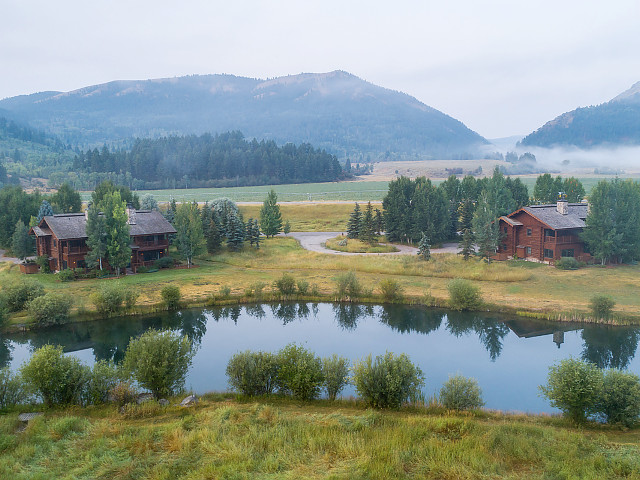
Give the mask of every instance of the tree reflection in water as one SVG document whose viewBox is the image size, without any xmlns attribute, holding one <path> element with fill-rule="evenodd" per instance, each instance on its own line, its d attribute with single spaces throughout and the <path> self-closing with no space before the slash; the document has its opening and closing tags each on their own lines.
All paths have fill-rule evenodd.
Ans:
<svg viewBox="0 0 640 480">
<path fill-rule="evenodd" d="M 582 353 L 582 357 L 584 360 L 595 364 L 601 368 L 612 368 L 625 369 L 629 364 L 635 355 L 638 343 L 640 339 L 640 334 L 637 328 L 593 326 L 588 326 L 583 329 L 581 335 L 584 342 Z M 606 335 L 602 330 L 606 328 Z"/>
<path fill-rule="evenodd" d="M 509 333 L 510 329 L 505 323 L 495 318 L 480 317 L 475 314 L 466 312 L 447 312 L 447 330 L 451 332 L 456 337 L 473 332 L 478 335 L 481 342 L 489 354 L 491 361 L 495 361 L 499 357 L 502 350 L 504 337 Z"/>
<path fill-rule="evenodd" d="M 436 330 L 441 326 L 442 320 L 444 315 L 442 311 L 422 307 L 398 305 L 383 305 L 380 317 L 380 321 L 388 325 L 392 328 L 402 333 L 407 333 L 416 332 L 424 334 L 428 334 Z"/>
</svg>

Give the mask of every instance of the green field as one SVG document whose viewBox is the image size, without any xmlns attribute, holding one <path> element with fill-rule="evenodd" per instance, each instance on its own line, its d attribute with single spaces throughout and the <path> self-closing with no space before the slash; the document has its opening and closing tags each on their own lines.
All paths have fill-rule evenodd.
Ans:
<svg viewBox="0 0 640 480">
<path fill-rule="evenodd" d="M 236 202 L 262 202 L 271 189 L 275 190 L 280 202 L 321 201 L 382 201 L 388 190 L 388 181 L 353 181 L 348 182 L 313 183 L 301 184 L 290 184 L 270 186 L 257 186 L 214 188 L 177 189 L 153 190 L 141 190 L 137 192 L 139 196 L 150 193 L 158 202 L 169 202 L 173 197 L 177 202 L 190 201 L 204 202 L 223 197 L 227 197 Z M 587 194 L 596 183 L 603 179 L 612 180 L 612 176 L 602 177 L 579 177 L 585 188 Z M 520 177 L 522 182 L 527 186 L 531 196 L 537 176 L 529 177 Z M 83 201 L 90 199 L 91 192 L 81 192 Z M 440 179 L 431 179 L 436 186 L 443 181 Z M 563 175 L 564 178 L 571 175 Z"/>
<path fill-rule="evenodd" d="M 314 201 L 355 201 L 382 200 L 388 189 L 388 182 L 342 182 L 320 183 L 294 184 L 267 186 L 232 187 L 222 188 L 175 189 L 167 190 L 150 190 L 138 191 L 138 195 L 151 194 L 158 202 L 169 202 L 173 197 L 177 202 L 188 201 L 194 201 L 203 202 L 222 197 L 227 197 L 236 202 L 262 202 L 271 189 L 276 190 L 279 202 Z M 81 192 L 83 201 L 87 201 L 90 197 L 91 192 Z"/>
</svg>

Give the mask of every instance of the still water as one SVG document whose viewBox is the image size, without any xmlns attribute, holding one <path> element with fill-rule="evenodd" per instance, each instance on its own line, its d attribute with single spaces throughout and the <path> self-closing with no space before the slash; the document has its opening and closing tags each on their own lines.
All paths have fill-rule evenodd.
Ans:
<svg viewBox="0 0 640 480">
<path fill-rule="evenodd" d="M 276 351 L 292 341 L 301 344 L 322 357 L 336 353 L 352 360 L 387 352 L 405 353 L 426 373 L 425 395 L 436 393 L 449 375 L 458 373 L 477 379 L 482 389 L 487 408 L 523 412 L 555 412 L 540 395 L 537 387 L 545 382 L 549 366 L 567 357 L 582 358 L 603 367 L 627 368 L 636 373 L 640 372 L 640 362 L 635 356 L 640 334 L 639 328 L 554 324 L 529 319 L 454 312 L 417 306 L 338 304 L 284 303 L 191 310 L 142 318 L 119 318 L 0 337 L 0 367 L 8 366 L 15 370 L 28 358 L 33 350 L 47 343 L 63 345 L 65 352 L 75 355 L 88 364 L 100 359 L 122 360 L 130 338 L 150 328 L 168 328 L 190 336 L 198 349 L 185 386 L 198 393 L 227 390 L 225 368 L 228 360 L 236 352 L 247 350 Z M 347 387 L 343 395 L 355 395 L 354 387 Z"/>
</svg>

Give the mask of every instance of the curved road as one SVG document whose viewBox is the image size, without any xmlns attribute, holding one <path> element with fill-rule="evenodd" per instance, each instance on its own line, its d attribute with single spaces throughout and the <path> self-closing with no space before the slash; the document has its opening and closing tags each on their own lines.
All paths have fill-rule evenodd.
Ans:
<svg viewBox="0 0 640 480">
<path fill-rule="evenodd" d="M 300 244 L 304 248 L 310 251 L 336 255 L 417 255 L 418 249 L 414 247 L 403 245 L 394 245 L 398 250 L 397 252 L 381 253 L 357 253 L 343 252 L 330 249 L 323 246 L 326 241 L 339 235 L 344 232 L 291 232 L 288 236 L 295 238 Z M 456 243 L 447 243 L 441 248 L 435 249 L 431 249 L 431 253 L 458 253 L 458 248 Z"/>
</svg>

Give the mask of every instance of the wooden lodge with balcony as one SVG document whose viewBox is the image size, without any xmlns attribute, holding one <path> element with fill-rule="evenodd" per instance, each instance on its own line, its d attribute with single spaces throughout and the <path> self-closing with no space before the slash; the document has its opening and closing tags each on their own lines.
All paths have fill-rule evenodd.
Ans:
<svg viewBox="0 0 640 480">
<path fill-rule="evenodd" d="M 499 219 L 500 239 L 496 258 L 502 260 L 517 258 L 546 263 L 553 263 L 563 257 L 572 257 L 582 261 L 587 261 L 592 257 L 585 250 L 584 242 L 579 237 L 584 228 L 588 209 L 588 203 L 569 203 L 562 197 L 556 204 L 527 206 Z"/>
<path fill-rule="evenodd" d="M 36 248 L 38 256 L 46 255 L 49 259 L 49 264 L 52 271 L 86 267 L 85 257 L 88 252 L 86 231 L 87 213 L 63 214 L 43 217 L 39 224 L 31 229 L 29 233 L 36 236 Z M 168 254 L 169 240 L 169 235 L 177 232 L 172 225 L 157 211 L 127 209 L 130 237 L 131 257 L 130 268 L 135 272 L 138 267 L 151 265 L 158 259 Z"/>
</svg>

